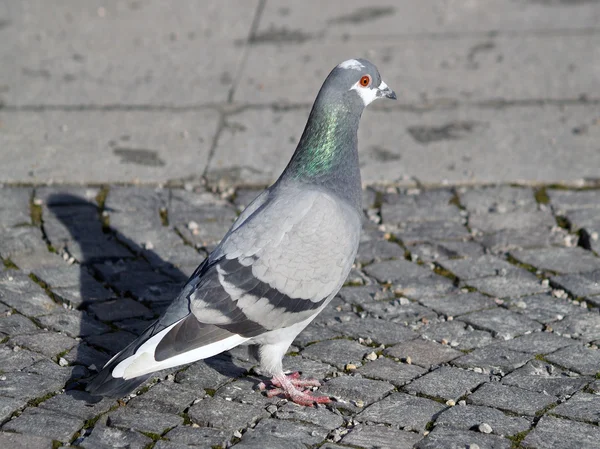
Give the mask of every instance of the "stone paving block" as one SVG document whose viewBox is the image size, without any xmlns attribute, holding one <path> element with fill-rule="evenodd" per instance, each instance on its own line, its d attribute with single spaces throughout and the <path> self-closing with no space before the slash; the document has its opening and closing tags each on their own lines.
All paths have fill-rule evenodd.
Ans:
<svg viewBox="0 0 600 449">
<path fill-rule="evenodd" d="M 420 321 L 427 320 L 433 320 L 438 317 L 437 313 L 415 302 L 410 302 L 406 305 L 401 299 L 395 299 L 390 301 L 373 301 L 368 303 L 364 303 L 361 307 L 372 315 L 378 318 L 396 323 L 403 323 L 406 325 Z"/>
<path fill-rule="evenodd" d="M 82 342 L 81 342 L 70 351 L 63 357 L 71 364 L 82 365 L 91 369 L 95 366 L 95 370 L 99 371 L 110 358 L 108 354 L 101 352 Z"/>
<path fill-rule="evenodd" d="M 416 300 L 429 297 L 438 297 L 458 292 L 458 290 L 451 279 L 432 273 L 430 276 L 417 279 L 410 280 L 405 283 L 395 283 L 392 287 L 394 294 Z"/>
<path fill-rule="evenodd" d="M 496 343 L 495 346 L 497 347 L 509 349 L 515 351 L 524 352 L 530 354 L 547 354 L 555 351 L 559 349 L 577 344 L 577 341 L 559 336 L 553 333 L 547 332 L 532 332 L 532 333 L 509 340 Z"/>
<path fill-rule="evenodd" d="M 243 377 L 226 384 L 218 388 L 214 394 L 214 397 L 227 401 L 248 405 L 253 407 L 266 409 L 270 405 L 278 402 L 280 397 L 268 398 L 265 392 L 258 391 L 258 385 L 260 381 L 268 380 L 255 377 Z M 191 390 L 191 396 L 202 396 L 206 397 L 206 395 L 200 394 L 195 390 Z M 205 389 L 208 393 L 212 394 L 212 389 Z"/>
<path fill-rule="evenodd" d="M 31 223 L 30 208 L 30 200 L 32 196 L 32 188 L 8 187 L 3 187 L 3 200 L 0 206 L 0 228 L 8 228 Z"/>
<path fill-rule="evenodd" d="M 600 208 L 600 199 L 597 190 L 567 190 L 547 188 L 547 194 L 553 207 L 560 213 L 575 209 L 596 209 Z"/>
<path fill-rule="evenodd" d="M 87 313 L 73 310 L 58 309 L 53 313 L 39 317 L 38 318 L 39 323 L 46 328 L 52 329 L 59 332 L 63 332 L 73 338 L 102 334 L 109 331 L 109 327 L 102 323 L 90 317 Z"/>
<path fill-rule="evenodd" d="M 460 280 L 465 281 L 491 276 L 503 276 L 510 272 L 519 270 L 517 267 L 497 257 L 489 255 L 485 255 L 475 259 L 448 260 L 440 262 L 441 266 L 456 275 Z"/>
<path fill-rule="evenodd" d="M 400 283 L 415 279 L 419 279 L 428 277 L 433 273 L 426 268 L 405 260 L 393 260 L 372 264 L 366 267 L 365 268 L 365 272 L 381 283 Z"/>
<path fill-rule="evenodd" d="M 508 252 L 525 249 L 536 248 L 541 248 L 555 246 L 566 246 L 572 240 L 572 236 L 565 230 L 561 228 L 553 227 L 549 231 L 547 227 L 542 227 L 538 228 L 523 228 L 502 230 L 476 237 L 479 242 L 493 254 L 504 254 Z"/>
<path fill-rule="evenodd" d="M 355 342 L 343 339 L 334 340 L 319 342 L 309 346 L 302 351 L 302 356 L 311 359 L 327 363 L 341 369 L 347 364 L 353 364 L 360 366 L 365 355 L 374 349 L 359 344 Z"/>
<path fill-rule="evenodd" d="M 288 369 L 291 371 L 297 371 L 303 373 L 304 375 L 312 378 L 323 379 L 330 376 L 333 372 L 338 371 L 333 366 L 320 362 L 302 357 L 291 357 L 285 356 L 283 361 L 284 369 Z"/>
<path fill-rule="evenodd" d="M 475 312 L 462 316 L 461 319 L 474 327 L 490 331 L 494 337 L 502 338 L 506 340 L 525 333 L 542 329 L 542 325 L 524 316 L 499 307 L 491 309 Z"/>
<path fill-rule="evenodd" d="M 545 324 L 560 321 L 566 317 L 572 315 L 577 315 L 585 313 L 584 309 L 564 299 L 559 299 L 549 294 L 543 295 L 535 295 L 505 300 L 509 310 L 522 314 L 531 319 Z"/>
<path fill-rule="evenodd" d="M 381 207 L 381 214 L 383 221 L 387 224 L 394 224 L 410 222 L 435 221 L 455 221 L 460 223 L 463 219 L 458 208 L 450 203 L 454 194 L 449 190 L 445 189 L 439 190 L 438 189 L 421 191 L 418 195 L 385 195 L 383 203 Z"/>
<path fill-rule="evenodd" d="M 58 300 L 70 305 L 74 308 L 79 309 L 85 307 L 90 303 L 110 299 L 115 297 L 115 294 L 105 288 L 99 283 L 84 283 L 81 288 L 79 287 L 72 287 L 56 288 L 52 289 L 52 292 Z"/>
<path fill-rule="evenodd" d="M 514 386 L 527 390 L 556 396 L 562 398 L 566 397 L 585 387 L 590 382 L 589 378 L 574 376 L 573 374 L 557 368 L 552 365 L 539 360 L 532 360 L 520 368 L 510 373 L 502 379 L 502 384 Z"/>
<path fill-rule="evenodd" d="M 10 316 L 0 317 L 0 332 L 1 332 L 10 336 L 14 336 L 33 333 L 40 329 L 29 319 L 21 315 L 17 314 L 11 314 Z"/>
<path fill-rule="evenodd" d="M 547 360 L 560 366 L 574 371 L 584 375 L 594 375 L 600 371 L 600 351 L 596 349 L 592 349 L 579 345 L 575 345 L 564 348 L 546 356 Z"/>
<path fill-rule="evenodd" d="M 304 347 L 308 345 L 308 344 L 340 337 L 341 333 L 338 332 L 330 327 L 314 323 L 312 323 L 304 329 L 296 338 L 293 343 L 295 345 L 300 347 Z"/>
<path fill-rule="evenodd" d="M 447 449 L 470 448 L 476 447 L 494 449 L 508 449 L 512 446 L 509 440 L 493 435 L 487 435 L 467 430 L 457 430 L 440 427 L 435 429 L 425 438 L 418 443 L 414 448 L 421 449 Z"/>
<path fill-rule="evenodd" d="M 360 425 L 355 427 L 347 434 L 342 438 L 342 443 L 361 448 L 370 449 L 412 449 L 414 445 L 421 438 L 417 434 L 403 431 L 381 426 L 368 426 Z"/>
<path fill-rule="evenodd" d="M 80 446 L 87 449 L 103 448 L 118 448 L 141 449 L 145 449 L 148 445 L 152 443 L 152 439 L 147 436 L 132 430 L 124 430 L 97 424 L 92 430 L 91 434 L 84 439 Z"/>
<path fill-rule="evenodd" d="M 600 430 L 597 426 L 581 423 L 575 421 L 556 418 L 550 416 L 546 416 L 541 418 L 533 431 L 529 433 L 521 443 L 525 448 L 548 449 L 560 448 L 569 449 L 596 449 L 600 438 Z"/>
<path fill-rule="evenodd" d="M 467 398 L 469 404 L 480 405 L 492 407 L 511 412 L 530 416 L 534 416 L 539 411 L 556 402 L 556 397 L 529 391 L 517 387 L 507 386 L 496 382 L 485 384 Z"/>
<path fill-rule="evenodd" d="M 76 340 L 66 335 L 55 332 L 43 331 L 32 334 L 16 336 L 10 340 L 11 343 L 41 353 L 50 358 L 54 357 L 58 354 L 71 349 L 77 344 Z"/>
<path fill-rule="evenodd" d="M 474 214 L 469 217 L 469 225 L 471 229 L 486 233 L 492 233 L 505 230 L 535 228 L 544 228 L 549 232 L 552 227 L 555 226 L 555 220 L 550 211 L 537 210 L 534 206 L 529 208 L 503 213 L 490 213 Z"/>
<path fill-rule="evenodd" d="M 117 321 L 126 319 L 139 317 L 148 318 L 152 317 L 152 312 L 146 307 L 138 302 L 128 298 L 121 298 L 90 305 L 89 309 L 100 321 Z"/>
<path fill-rule="evenodd" d="M 43 239 L 42 231 L 36 227 L 18 227 L 14 228 L 4 229 L 0 228 L 0 256 L 5 259 L 9 259 L 14 256 L 20 254 L 28 254 L 39 253 L 47 251 L 47 246 Z"/>
<path fill-rule="evenodd" d="M 466 282 L 467 285 L 477 289 L 483 293 L 500 298 L 509 298 L 516 297 L 538 293 L 543 293 L 549 291 L 549 287 L 544 286 L 534 275 L 524 270 L 519 270 L 521 271 L 508 273 L 506 276 L 500 276 L 476 279 L 470 280 Z"/>
<path fill-rule="evenodd" d="M 481 214 L 490 213 L 505 213 L 523 209 L 528 210 L 535 209 L 537 205 L 532 189 L 528 188 L 516 187 L 501 185 L 503 186 L 478 187 L 459 190 L 460 203 L 471 213 Z"/>
<path fill-rule="evenodd" d="M 125 429 L 134 429 L 143 432 L 149 432 L 161 434 L 168 429 L 183 424 L 183 418 L 174 414 L 157 412 L 151 409 L 132 408 L 128 409 L 122 407 L 108 414 L 107 425 L 118 428 Z"/>
<path fill-rule="evenodd" d="M 427 396 L 457 401 L 462 396 L 469 393 L 474 390 L 483 383 L 489 381 L 489 376 L 469 371 L 447 366 L 442 366 L 411 382 L 404 388 L 406 392 L 414 394 L 423 394 Z"/>
<path fill-rule="evenodd" d="M 471 235 L 466 227 L 461 223 L 453 221 L 429 221 L 425 222 L 414 222 L 402 223 L 394 233 L 394 236 L 401 240 L 406 245 L 413 245 L 419 243 L 427 242 L 432 240 L 439 241 L 453 240 L 458 241 L 463 241 L 471 237 Z"/>
<path fill-rule="evenodd" d="M 600 315 L 597 313 L 583 313 L 569 316 L 558 322 L 552 324 L 552 327 L 556 333 L 563 335 L 569 335 L 584 341 L 591 341 L 600 338 Z"/>
<path fill-rule="evenodd" d="M 50 410 L 56 413 L 64 414 L 76 417 L 86 421 L 108 411 L 114 404 L 114 399 L 110 398 L 102 398 L 99 402 L 94 402 L 91 397 L 87 392 L 75 390 L 71 390 L 61 394 L 58 394 L 43 402 L 38 407 L 41 409 Z"/>
<path fill-rule="evenodd" d="M 454 365 L 464 368 L 473 368 L 478 367 L 486 370 L 495 371 L 499 370 L 504 373 L 508 373 L 525 364 L 533 356 L 503 348 L 490 347 L 486 347 L 477 349 L 457 359 L 453 360 Z"/>
<path fill-rule="evenodd" d="M 199 390 L 209 388 L 216 389 L 233 379 L 246 374 L 247 370 L 242 366 L 238 366 L 235 360 L 226 354 L 220 355 L 196 362 L 184 370 L 178 372 L 175 376 L 175 382 L 189 389 Z"/>
<path fill-rule="evenodd" d="M 437 402 L 424 398 L 413 396 L 403 393 L 392 393 L 391 395 L 365 409 L 364 411 L 357 415 L 355 419 L 360 422 L 371 422 L 387 424 L 398 426 L 406 431 L 411 430 L 423 431 L 428 422 L 435 420 L 437 416 L 445 407 Z"/>
<path fill-rule="evenodd" d="M 3 447 L 17 449 L 46 449 L 52 446 L 53 442 L 51 438 L 37 436 L 26 434 L 21 434 L 10 432 L 0 432 L 0 446 Z"/>
<path fill-rule="evenodd" d="M 361 264 L 368 264 L 385 260 L 396 259 L 404 259 L 404 249 L 397 244 L 386 240 L 371 240 L 373 241 L 362 242 L 359 246 L 356 261 Z"/>
<path fill-rule="evenodd" d="M 292 449 L 302 449 L 307 446 L 311 446 L 321 442 L 326 438 L 327 431 L 321 427 L 306 423 L 301 423 L 268 418 L 260 421 L 254 429 L 250 430 L 242 436 L 242 440 L 237 446 L 248 449 L 250 448 L 257 449 L 267 447 L 275 449 L 290 447 Z"/>
<path fill-rule="evenodd" d="M 262 406 L 259 406 L 229 401 L 219 397 L 208 397 L 188 409 L 188 414 L 191 420 L 203 427 L 213 427 L 228 430 L 233 430 L 240 429 L 258 421 L 269 415 Z"/>
<path fill-rule="evenodd" d="M 462 430 L 470 430 L 477 429 L 480 424 L 487 423 L 492 429 L 492 433 L 503 436 L 510 436 L 528 430 L 532 425 L 531 420 L 523 417 L 515 417 L 507 415 L 497 409 L 489 407 L 472 405 L 460 405 L 449 408 L 440 415 L 435 422 L 436 428 L 441 427 L 445 427 Z"/>
<path fill-rule="evenodd" d="M 437 365 L 448 362 L 462 355 L 462 353 L 447 346 L 433 342 L 420 339 L 410 341 L 385 349 L 385 354 L 389 356 L 404 359 L 410 357 L 413 363 L 428 369 L 430 366 Z"/>
<path fill-rule="evenodd" d="M 483 246 L 479 243 L 469 240 L 467 241 L 451 241 L 429 242 L 420 243 L 408 246 L 411 255 L 416 257 L 425 262 L 433 262 L 451 259 L 455 259 L 468 257 L 475 258 L 483 255 L 484 251 Z"/>
<path fill-rule="evenodd" d="M 176 445 L 171 447 L 186 447 L 190 446 L 209 447 L 225 447 L 227 442 L 233 437 L 230 432 L 212 428 L 208 428 L 185 426 L 179 426 L 169 431 L 164 437 L 170 442 Z M 163 443 L 167 443 L 167 441 L 161 440 L 153 447 L 162 447 L 157 445 Z M 164 446 L 164 449 L 167 449 L 171 446 Z"/>
<path fill-rule="evenodd" d="M 50 313 L 58 308 L 58 305 L 43 291 L 32 291 L 23 293 L 9 292 L 4 294 L 1 286 L 0 288 L 0 300 L 20 313 L 32 317 L 43 315 Z"/>
<path fill-rule="evenodd" d="M 313 424 L 324 428 L 329 431 L 341 427 L 344 423 L 344 418 L 340 415 L 333 412 L 324 407 L 315 408 L 311 407 L 300 406 L 293 403 L 289 402 L 277 410 L 275 414 L 276 419 L 289 420 L 296 422 L 304 422 Z"/>
<path fill-rule="evenodd" d="M 8 420 L 14 412 L 26 406 L 27 404 L 27 400 L 23 399 L 0 396 L 0 424 Z M 2 439 L 0 435 L 0 442 Z"/>
<path fill-rule="evenodd" d="M 362 401 L 365 406 L 379 400 L 395 388 L 393 385 L 387 382 L 354 376 L 344 376 L 333 378 L 324 383 L 319 390 L 319 394 L 333 397 L 344 405 L 347 404 L 356 405 L 357 401 Z"/>
<path fill-rule="evenodd" d="M 579 392 L 569 399 L 552 410 L 552 414 L 571 419 L 583 421 L 590 423 L 594 423 L 597 425 L 600 421 L 600 396 L 593 394 Z"/>
<path fill-rule="evenodd" d="M 174 382 L 165 381 L 157 384 L 144 393 L 133 398 L 128 403 L 128 407 L 150 410 L 166 414 L 181 414 L 194 400 L 203 395 L 201 389 L 194 395 L 192 390 Z"/>
<path fill-rule="evenodd" d="M 453 317 L 484 309 L 494 308 L 497 306 L 492 299 L 477 292 L 469 293 L 445 296 L 440 298 L 425 298 L 420 300 L 420 303 L 446 316 L 451 316 Z"/>
<path fill-rule="evenodd" d="M 410 364 L 396 362 L 388 358 L 383 357 L 366 364 L 358 368 L 357 372 L 365 377 L 385 381 L 391 383 L 397 387 L 402 386 L 425 373 L 426 370 L 418 366 Z"/>
<path fill-rule="evenodd" d="M 575 297 L 579 297 L 600 295 L 600 271 L 596 271 L 592 272 L 586 273 L 569 274 L 551 277 L 550 279 L 553 285 L 561 288 L 565 290 Z"/>
<path fill-rule="evenodd" d="M 596 257 L 589 251 L 587 251 L 580 247 L 574 247 L 570 248 L 552 248 L 531 250 L 515 251 L 511 255 L 520 261 L 528 264 L 540 269 L 560 273 L 578 273 L 595 271 L 600 269 L 600 258 Z"/>
<path fill-rule="evenodd" d="M 439 342 L 446 341 L 458 349 L 467 350 L 486 346 L 493 340 L 490 333 L 482 330 L 476 330 L 471 326 L 459 320 L 454 320 L 438 323 L 431 323 L 422 327 L 419 331 L 425 338 Z"/>
<path fill-rule="evenodd" d="M 34 252 L 17 254 L 11 256 L 11 261 L 16 265 L 24 272 L 29 273 L 37 269 L 50 266 L 60 265 L 64 265 L 64 261 L 60 256 L 45 249 L 40 248 L 35 250 Z"/>
<path fill-rule="evenodd" d="M 54 440 L 68 443 L 71 439 L 74 433 L 78 431 L 84 424 L 84 420 L 71 416 L 66 416 L 63 414 L 37 408 L 28 408 L 19 417 L 8 422 L 1 428 L 5 431 L 10 431 L 30 434 L 42 437 L 48 437 Z"/>
<path fill-rule="evenodd" d="M 376 319 L 367 317 L 356 321 L 336 324 L 331 326 L 335 331 L 348 336 L 365 339 L 370 338 L 378 344 L 391 345 L 414 339 L 419 336 L 403 324 L 380 319 Z"/>
<path fill-rule="evenodd" d="M 2 366 L 2 371 L 6 372 L 19 371 L 35 363 L 43 358 L 43 356 L 37 353 L 25 349 L 19 348 L 15 350 L 14 346 L 10 347 L 9 345 L 2 345 L 0 348 L 0 366 Z"/>
<path fill-rule="evenodd" d="M 123 349 L 137 337 L 134 334 L 123 331 L 119 331 L 115 332 L 109 332 L 102 334 L 90 336 L 86 338 L 86 342 L 91 345 L 105 350 L 109 353 L 115 353 Z"/>
</svg>

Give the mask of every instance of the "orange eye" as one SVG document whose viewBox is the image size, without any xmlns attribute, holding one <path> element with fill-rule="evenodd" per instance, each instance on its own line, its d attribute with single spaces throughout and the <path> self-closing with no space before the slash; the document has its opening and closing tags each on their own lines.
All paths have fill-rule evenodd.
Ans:
<svg viewBox="0 0 600 449">
<path fill-rule="evenodd" d="M 362 76 L 359 82 L 362 87 L 367 87 L 371 82 L 371 77 L 368 75 Z"/>
</svg>

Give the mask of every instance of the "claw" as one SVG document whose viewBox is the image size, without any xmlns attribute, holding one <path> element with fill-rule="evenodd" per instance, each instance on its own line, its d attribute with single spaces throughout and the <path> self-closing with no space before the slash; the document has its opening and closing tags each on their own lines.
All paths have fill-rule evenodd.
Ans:
<svg viewBox="0 0 600 449">
<path fill-rule="evenodd" d="M 314 396 L 304 389 L 321 386 L 319 381 L 315 379 L 300 379 L 300 373 L 296 372 L 289 375 L 280 374 L 273 377 L 270 383 L 274 388 L 268 390 L 266 394 L 269 398 L 282 395 L 299 405 L 308 406 L 313 406 L 315 403 L 320 404 L 325 404 L 331 402 L 330 398 L 326 396 Z M 259 390 L 264 391 L 268 388 L 267 383 L 261 382 L 258 386 Z"/>
</svg>

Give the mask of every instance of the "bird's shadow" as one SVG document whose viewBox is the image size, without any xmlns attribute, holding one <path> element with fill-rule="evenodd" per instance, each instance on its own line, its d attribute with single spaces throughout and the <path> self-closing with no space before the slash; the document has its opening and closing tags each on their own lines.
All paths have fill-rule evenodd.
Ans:
<svg viewBox="0 0 600 449">
<path fill-rule="evenodd" d="M 71 363 L 92 369 L 87 370 L 75 370 L 64 388 L 78 399 L 86 396 L 76 392 L 84 389 L 87 382 L 106 361 L 132 341 L 163 312 L 188 278 L 181 270 L 150 249 L 142 247 L 130 238 L 110 227 L 104 218 L 106 214 L 97 204 L 70 193 L 57 193 L 49 196 L 45 202 L 49 213 L 69 232 L 70 238 L 63 239 L 62 249 L 66 254 L 74 254 L 80 270 L 80 303 L 72 306 L 82 312 L 79 334 L 83 343 Z M 248 373 L 249 364 L 235 360 L 226 352 L 202 361 L 210 368 L 227 377 L 236 378 Z M 149 301 L 139 295 L 141 291 L 156 293 L 157 300 Z M 125 319 L 107 320 L 117 310 L 116 317 Z M 140 308 L 136 313 L 127 313 L 131 308 Z M 198 252 L 198 265 L 204 256 Z M 48 236 L 50 244 L 54 244 L 52 237 Z"/>
</svg>

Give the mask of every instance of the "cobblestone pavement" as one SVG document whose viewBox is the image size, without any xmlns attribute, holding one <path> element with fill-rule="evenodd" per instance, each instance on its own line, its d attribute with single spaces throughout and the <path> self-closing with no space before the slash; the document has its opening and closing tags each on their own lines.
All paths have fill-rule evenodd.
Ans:
<svg viewBox="0 0 600 449">
<path fill-rule="evenodd" d="M 193 447 L 278 448 L 522 448 L 596 448 L 600 439 L 600 313 L 600 191 L 592 190 L 534 189 L 509 186 L 426 190 L 413 189 L 365 190 L 365 227 L 356 265 L 346 285 L 328 308 L 297 338 L 283 365 L 324 381 L 320 391 L 337 399 L 332 405 L 304 409 L 279 398 L 269 399 L 255 388 L 262 378 L 247 350 L 242 347 L 202 362 L 160 373 L 135 394 L 118 401 L 103 399 L 92 404 L 78 381 L 94 372 L 156 317 L 256 191 L 240 190 L 221 196 L 197 188 L 173 189 L 149 187 L 0 187 L 0 424 L 0 448 L 115 447 L 168 449 Z"/>
</svg>

